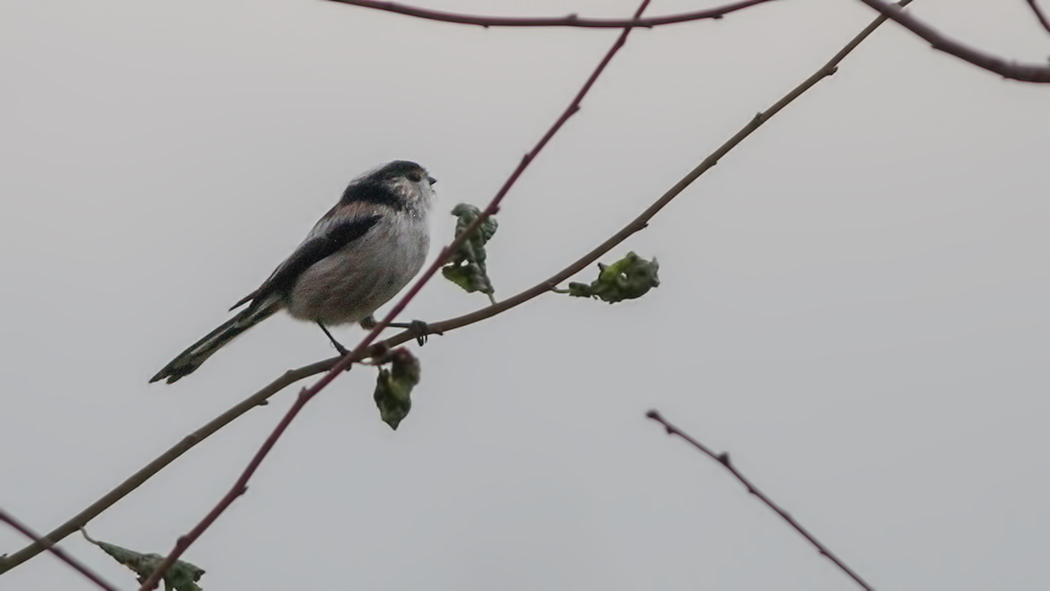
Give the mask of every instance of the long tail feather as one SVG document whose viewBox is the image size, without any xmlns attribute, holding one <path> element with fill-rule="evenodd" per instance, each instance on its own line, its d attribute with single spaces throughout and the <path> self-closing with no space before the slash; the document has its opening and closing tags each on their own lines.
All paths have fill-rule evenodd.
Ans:
<svg viewBox="0 0 1050 591">
<path fill-rule="evenodd" d="M 253 306 L 241 312 L 192 345 L 174 359 L 149 380 L 152 383 L 166 378 L 168 384 L 172 383 L 196 370 L 205 360 L 236 337 L 261 321 L 271 316 L 281 308 L 280 303 L 275 300 L 269 303 L 257 307 Z"/>
</svg>

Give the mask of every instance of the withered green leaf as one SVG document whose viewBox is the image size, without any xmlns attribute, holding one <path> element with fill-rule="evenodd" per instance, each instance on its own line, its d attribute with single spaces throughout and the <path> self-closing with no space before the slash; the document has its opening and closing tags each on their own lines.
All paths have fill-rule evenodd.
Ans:
<svg viewBox="0 0 1050 591">
<path fill-rule="evenodd" d="M 480 226 L 452 255 L 449 261 L 442 269 L 443 276 L 469 293 L 476 292 L 486 293 L 493 301 L 494 288 L 487 273 L 485 244 L 493 237 L 498 228 L 498 224 L 494 217 L 488 217 Z M 452 211 L 452 215 L 457 217 L 455 236 L 459 237 L 480 215 L 480 210 L 472 204 L 459 203 Z"/>
<path fill-rule="evenodd" d="M 659 266 L 655 258 L 650 261 L 643 259 L 633 252 L 629 252 L 626 256 L 610 265 L 599 264 L 599 277 L 589 284 L 573 282 L 568 285 L 568 295 L 576 297 L 594 297 L 610 303 L 620 302 L 626 299 L 634 299 L 645 295 L 650 289 L 659 286 L 658 270 Z"/>
<path fill-rule="evenodd" d="M 379 410 L 382 420 L 395 430 L 403 419 L 407 416 L 411 408 L 411 391 L 420 380 L 421 366 L 419 361 L 408 349 L 401 347 L 390 352 L 389 357 L 391 364 L 390 369 L 381 368 L 377 377 L 374 399 Z"/>
</svg>

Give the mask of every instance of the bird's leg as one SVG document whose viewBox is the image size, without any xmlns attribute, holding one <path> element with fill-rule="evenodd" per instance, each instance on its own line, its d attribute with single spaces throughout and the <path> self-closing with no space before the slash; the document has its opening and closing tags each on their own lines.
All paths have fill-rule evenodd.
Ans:
<svg viewBox="0 0 1050 591">
<path fill-rule="evenodd" d="M 408 323 L 391 322 L 387 327 L 409 329 L 415 337 L 419 345 L 423 346 L 427 341 L 428 334 L 436 334 L 441 335 L 442 333 L 431 330 L 426 322 L 421 320 L 414 320 Z M 366 330 L 371 330 L 377 323 L 374 317 L 371 315 L 360 321 L 360 326 Z"/>
<path fill-rule="evenodd" d="M 324 325 L 324 324 L 317 320 L 317 324 L 322 330 L 329 339 L 335 348 L 341 356 L 346 356 L 350 351 L 344 347 L 341 343 L 338 342 Z"/>
</svg>

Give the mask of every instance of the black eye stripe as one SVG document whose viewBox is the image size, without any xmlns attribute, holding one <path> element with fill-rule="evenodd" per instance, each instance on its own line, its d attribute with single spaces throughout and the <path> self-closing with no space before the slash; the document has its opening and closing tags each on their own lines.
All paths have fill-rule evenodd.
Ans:
<svg viewBox="0 0 1050 591">
<path fill-rule="evenodd" d="M 345 205 L 356 202 L 374 203 L 388 206 L 398 211 L 403 211 L 407 207 L 403 198 L 384 184 L 379 182 L 358 182 L 350 184 L 344 192 L 341 203 Z"/>
</svg>

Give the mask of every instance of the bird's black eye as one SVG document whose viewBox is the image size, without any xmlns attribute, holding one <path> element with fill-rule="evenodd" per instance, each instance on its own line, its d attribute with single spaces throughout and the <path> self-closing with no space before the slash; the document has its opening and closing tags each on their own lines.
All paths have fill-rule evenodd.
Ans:
<svg viewBox="0 0 1050 591">
<path fill-rule="evenodd" d="M 430 185 L 432 185 L 436 184 L 437 180 L 435 178 L 428 176 L 427 179 Z"/>
<path fill-rule="evenodd" d="M 407 173 L 406 177 L 407 176 L 409 180 L 415 183 L 421 182 L 422 178 L 421 172 L 417 171 L 412 171 Z"/>
</svg>

